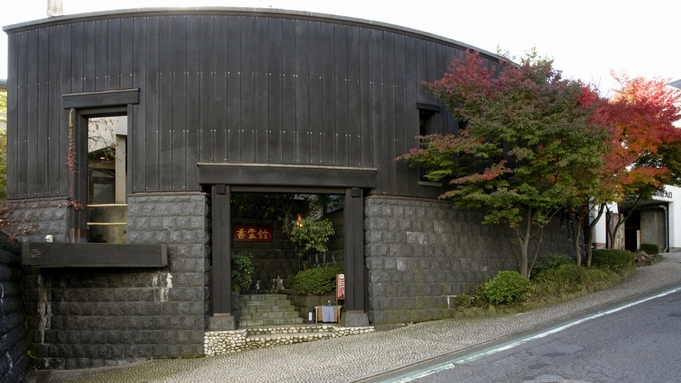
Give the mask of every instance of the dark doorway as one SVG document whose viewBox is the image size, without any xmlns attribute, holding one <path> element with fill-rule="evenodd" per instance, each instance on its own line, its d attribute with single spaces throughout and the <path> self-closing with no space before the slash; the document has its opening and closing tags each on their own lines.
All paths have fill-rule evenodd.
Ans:
<svg viewBox="0 0 681 383">
<path fill-rule="evenodd" d="M 641 212 L 638 210 L 634 210 L 631 214 L 625 223 L 625 250 L 635 252 L 638 248 L 640 242 L 641 216 Z"/>
<path fill-rule="evenodd" d="M 344 232 L 343 225 L 343 195 L 337 194 L 269 193 L 254 193 L 240 192 L 231 194 L 230 202 L 232 233 L 231 253 L 247 252 L 252 254 L 254 268 L 252 285 L 246 292 L 255 293 L 274 293 L 291 288 L 292 279 L 300 270 L 333 265 L 343 265 Z"/>
</svg>

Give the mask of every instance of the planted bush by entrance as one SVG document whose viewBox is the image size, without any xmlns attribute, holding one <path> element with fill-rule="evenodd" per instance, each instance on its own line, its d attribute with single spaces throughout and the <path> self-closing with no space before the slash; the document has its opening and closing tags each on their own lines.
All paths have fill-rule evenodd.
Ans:
<svg viewBox="0 0 681 383">
<path fill-rule="evenodd" d="M 633 265 L 635 261 L 635 254 L 629 251 L 616 249 L 597 249 L 593 251 L 592 266 L 607 268 L 616 272 Z"/>
<path fill-rule="evenodd" d="M 314 294 L 324 294 L 333 290 L 336 286 L 336 274 L 343 274 L 343 266 L 339 265 L 325 267 L 316 268 L 300 271 L 294 278 L 292 288 L 299 294 L 305 294 L 309 293 Z"/>
<path fill-rule="evenodd" d="M 653 243 L 641 243 L 640 248 L 639 250 L 644 252 L 650 255 L 658 255 L 660 250 L 658 245 Z"/>
<path fill-rule="evenodd" d="M 240 252 L 233 252 L 231 255 L 231 287 L 232 291 L 236 291 L 245 290 L 249 288 L 251 284 L 254 267 L 252 262 L 253 256 L 249 251 L 242 251 Z"/>
</svg>

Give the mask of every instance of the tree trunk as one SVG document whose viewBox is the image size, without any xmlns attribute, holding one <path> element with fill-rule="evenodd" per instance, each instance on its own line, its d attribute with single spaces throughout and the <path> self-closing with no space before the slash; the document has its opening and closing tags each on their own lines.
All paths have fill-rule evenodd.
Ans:
<svg viewBox="0 0 681 383">
<path fill-rule="evenodd" d="M 577 265 L 582 265 L 582 256 L 580 242 L 580 237 L 583 225 L 584 219 L 584 214 L 580 213 L 583 208 L 581 208 L 577 216 L 576 225 L 573 241 L 574 250 L 576 255 L 576 261 Z"/>
<path fill-rule="evenodd" d="M 586 258 L 586 266 L 589 267 L 591 266 L 592 256 L 593 252 L 592 251 L 593 235 L 595 228 L 596 224 L 599 222 L 602 217 L 606 207 L 605 203 L 598 206 L 599 207 L 597 216 L 589 223 L 587 232 L 585 234 L 585 240 L 587 247 L 586 246 L 587 251 Z"/>
<path fill-rule="evenodd" d="M 609 230 L 609 225 L 607 225 L 606 229 L 609 241 L 608 245 L 609 249 L 613 247 L 615 242 L 615 238 L 620 229 L 627 219 L 630 218 L 634 211 L 640 204 L 642 200 L 638 195 L 636 200 L 630 208 L 629 212 L 626 216 L 619 213 L 618 209 L 618 221 L 612 231 Z"/>
<path fill-rule="evenodd" d="M 526 219 L 526 223 L 524 233 L 520 228 L 516 227 L 515 230 L 518 240 L 519 251 L 520 255 L 518 259 L 518 269 L 521 274 L 528 279 L 530 275 L 529 264 L 528 260 L 529 248 L 529 244 L 531 235 L 532 219 L 532 211 L 528 208 Z"/>
</svg>

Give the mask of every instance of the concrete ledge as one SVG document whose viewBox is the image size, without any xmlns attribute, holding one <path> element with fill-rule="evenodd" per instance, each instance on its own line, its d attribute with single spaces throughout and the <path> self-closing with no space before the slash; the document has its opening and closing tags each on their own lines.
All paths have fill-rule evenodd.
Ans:
<svg viewBox="0 0 681 383">
<path fill-rule="evenodd" d="M 354 312 L 351 311 L 347 312 L 342 312 L 341 317 L 339 324 L 345 327 L 364 327 L 369 326 L 368 314 L 363 312 Z"/>
<path fill-rule="evenodd" d="M 60 268 L 65 267 L 89 267 L 94 268 L 117 267 L 135 268 L 142 267 L 166 267 L 168 262 L 167 249 L 166 244 L 138 244 L 90 243 L 73 243 L 23 242 L 22 247 L 22 266 L 47 268 L 54 267 Z"/>
<path fill-rule="evenodd" d="M 236 322 L 234 316 L 228 315 L 230 316 L 212 316 L 208 317 L 208 331 L 212 332 L 215 331 L 231 331 L 236 329 Z"/>
</svg>

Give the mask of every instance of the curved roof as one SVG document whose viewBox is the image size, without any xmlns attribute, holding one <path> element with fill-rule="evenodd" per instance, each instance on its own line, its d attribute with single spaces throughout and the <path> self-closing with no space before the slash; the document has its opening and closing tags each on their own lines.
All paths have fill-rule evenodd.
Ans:
<svg viewBox="0 0 681 383">
<path fill-rule="evenodd" d="M 112 16 L 124 17 L 128 15 L 132 16 L 174 13 L 179 15 L 196 14 L 232 14 L 305 19 L 312 19 L 322 21 L 339 22 L 352 25 L 360 25 L 366 27 L 397 32 L 402 34 L 416 36 L 424 39 L 477 51 L 481 53 L 498 59 L 500 56 L 465 43 L 423 31 L 387 23 L 351 17 L 312 12 L 267 8 L 221 7 L 165 7 L 161 8 L 139 8 L 103 11 L 59 16 L 55 17 L 24 22 L 3 27 L 3 31 L 9 34 L 13 32 L 49 25 L 56 25 L 77 20 L 105 19 Z"/>
</svg>

